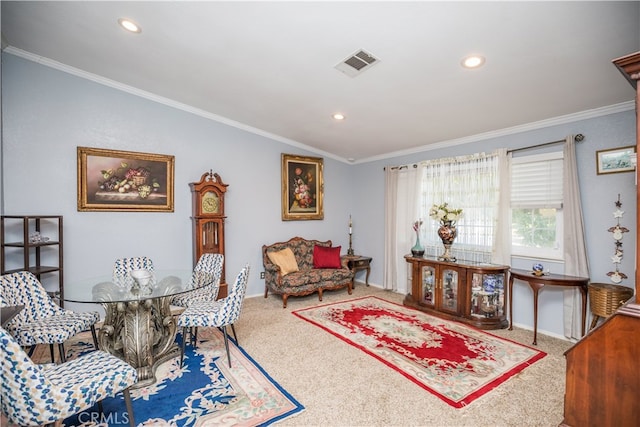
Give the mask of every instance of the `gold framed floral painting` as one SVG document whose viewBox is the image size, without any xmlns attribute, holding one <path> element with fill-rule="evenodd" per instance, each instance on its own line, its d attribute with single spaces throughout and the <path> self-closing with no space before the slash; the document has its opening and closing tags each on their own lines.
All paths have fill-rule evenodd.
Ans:
<svg viewBox="0 0 640 427">
<path fill-rule="evenodd" d="M 306 157 L 282 153 L 282 220 L 323 220 L 323 159 L 316 157 Z"/>
<path fill-rule="evenodd" d="M 78 211 L 130 211 L 153 212 L 174 212 L 174 156 L 157 154 L 82 147 L 77 147 L 77 154 L 78 192 L 77 197 Z"/>
</svg>

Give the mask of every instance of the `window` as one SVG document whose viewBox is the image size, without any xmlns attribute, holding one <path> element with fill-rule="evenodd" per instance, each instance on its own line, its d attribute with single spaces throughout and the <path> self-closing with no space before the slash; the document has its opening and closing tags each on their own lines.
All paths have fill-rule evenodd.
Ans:
<svg viewBox="0 0 640 427">
<path fill-rule="evenodd" d="M 483 262 L 490 262 L 495 229 L 498 200 L 499 175 L 497 154 L 476 154 L 472 155 L 428 161 L 422 164 L 422 172 L 420 210 L 424 214 L 422 218 L 425 222 L 423 238 L 427 255 L 440 255 L 442 251 L 442 243 L 437 234 L 438 223 L 426 216 L 432 205 L 447 202 L 452 208 L 463 209 L 462 219 L 457 223 L 458 234 L 453 247 L 453 254 L 460 260 Z"/>
<path fill-rule="evenodd" d="M 512 164 L 511 212 L 512 216 L 512 255 L 530 257 L 563 260 L 563 156 L 562 152 L 514 158 Z"/>
</svg>

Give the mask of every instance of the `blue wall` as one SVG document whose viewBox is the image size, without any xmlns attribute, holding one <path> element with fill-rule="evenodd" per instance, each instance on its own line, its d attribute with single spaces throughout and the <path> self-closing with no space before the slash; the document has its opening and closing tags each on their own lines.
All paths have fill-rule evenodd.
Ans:
<svg viewBox="0 0 640 427">
<path fill-rule="evenodd" d="M 354 225 L 354 250 L 374 258 L 370 280 L 373 285 L 382 285 L 384 212 L 384 167 L 446 156 L 488 151 L 498 147 L 513 148 L 562 139 L 568 134 L 583 133 L 587 138 L 578 145 L 578 159 L 593 282 L 608 282 L 607 272 L 612 269 L 613 240 L 606 230 L 615 223 L 613 216 L 614 202 L 620 192 L 625 214 L 622 223 L 633 231 L 624 236 L 625 256 L 620 270 L 633 277 L 636 241 L 634 173 L 596 176 L 595 150 L 635 144 L 634 112 L 628 111 L 472 143 L 353 165 L 325 156 L 324 221 L 281 221 L 280 153 L 319 156 L 317 152 L 289 145 L 81 78 L 7 53 L 2 54 L 2 78 L 3 138 L 2 145 L 2 213 L 10 215 L 35 214 L 64 214 L 65 226 L 65 287 L 71 287 L 85 278 L 110 273 L 114 259 L 123 256 L 147 255 L 154 259 L 157 268 L 190 268 L 192 264 L 191 196 L 188 184 L 199 180 L 202 174 L 211 168 L 229 185 L 226 200 L 226 227 L 227 281 L 248 261 L 252 267 L 248 288 L 249 296 L 263 293 L 261 246 L 298 235 L 309 238 L 330 239 L 337 245 L 348 246 L 348 216 L 352 214 Z M 175 213 L 114 213 L 77 211 L 76 146 L 170 154 L 175 156 Z M 541 292 L 539 331 L 562 335 L 561 291 L 556 288 Z M 526 285 L 517 286 L 514 295 L 514 322 L 528 328 L 532 323 L 531 295 Z M 514 261 L 513 266 L 528 268 L 531 261 Z"/>
</svg>

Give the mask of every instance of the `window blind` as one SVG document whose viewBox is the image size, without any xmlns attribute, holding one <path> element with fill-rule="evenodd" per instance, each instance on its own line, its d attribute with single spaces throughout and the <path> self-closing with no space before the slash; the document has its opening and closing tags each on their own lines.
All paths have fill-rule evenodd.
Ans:
<svg viewBox="0 0 640 427">
<path fill-rule="evenodd" d="M 558 209 L 562 208 L 563 196 L 563 158 L 554 158 L 545 160 L 514 162 L 512 165 L 512 187 L 511 204 L 512 208 L 523 208 L 527 209 L 544 208 L 554 208 Z"/>
</svg>

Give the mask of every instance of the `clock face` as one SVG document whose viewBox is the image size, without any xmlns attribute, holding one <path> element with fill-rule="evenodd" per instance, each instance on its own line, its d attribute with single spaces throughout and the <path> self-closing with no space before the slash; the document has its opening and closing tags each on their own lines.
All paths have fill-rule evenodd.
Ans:
<svg viewBox="0 0 640 427">
<path fill-rule="evenodd" d="M 220 207 L 218 195 L 213 192 L 208 192 L 203 195 L 202 199 L 202 203 L 201 205 L 203 213 L 218 213 Z"/>
</svg>

